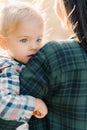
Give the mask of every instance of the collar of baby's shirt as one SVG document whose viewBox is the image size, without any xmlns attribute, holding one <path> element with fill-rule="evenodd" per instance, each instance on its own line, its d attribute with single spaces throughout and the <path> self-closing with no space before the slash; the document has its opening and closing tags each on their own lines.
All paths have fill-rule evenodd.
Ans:
<svg viewBox="0 0 87 130">
<path fill-rule="evenodd" d="M 13 57 L 14 62 L 20 67 L 25 67 L 25 63 L 24 65 L 22 62 L 20 62 L 14 58 Z"/>
<path fill-rule="evenodd" d="M 21 69 L 25 66 L 24 65 L 16 60 L 7 56 L 1 56 L 0 54 L 0 70 L 2 70 L 7 67 L 9 67 L 13 65 L 14 65 Z"/>
</svg>

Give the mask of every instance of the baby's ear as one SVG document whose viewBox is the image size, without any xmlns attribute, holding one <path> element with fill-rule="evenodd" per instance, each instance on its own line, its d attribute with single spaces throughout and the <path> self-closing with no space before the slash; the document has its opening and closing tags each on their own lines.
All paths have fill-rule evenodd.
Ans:
<svg viewBox="0 0 87 130">
<path fill-rule="evenodd" d="M 0 34 L 0 47 L 5 50 L 7 50 L 7 39 Z"/>
</svg>

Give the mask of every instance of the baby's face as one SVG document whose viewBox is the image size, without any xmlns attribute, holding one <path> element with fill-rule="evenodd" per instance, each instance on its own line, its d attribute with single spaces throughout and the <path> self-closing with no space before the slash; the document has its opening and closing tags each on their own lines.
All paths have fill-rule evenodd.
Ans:
<svg viewBox="0 0 87 130">
<path fill-rule="evenodd" d="M 10 35 L 8 36 L 7 43 L 8 53 L 10 56 L 23 63 L 26 64 L 31 57 L 41 48 L 42 44 L 42 40 L 44 28 L 44 26 L 43 22 L 39 19 L 40 20 L 34 19 L 30 20 L 30 21 L 28 20 L 21 22 L 15 32 L 14 32 Z"/>
</svg>

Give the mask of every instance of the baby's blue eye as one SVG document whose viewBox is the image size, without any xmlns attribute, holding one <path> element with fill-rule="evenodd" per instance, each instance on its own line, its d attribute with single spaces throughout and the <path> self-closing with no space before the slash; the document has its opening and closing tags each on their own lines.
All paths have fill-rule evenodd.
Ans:
<svg viewBox="0 0 87 130">
<path fill-rule="evenodd" d="M 39 38 L 35 41 L 40 42 L 43 40 Z"/>
<path fill-rule="evenodd" d="M 20 42 L 25 43 L 28 41 L 25 37 L 24 39 L 21 39 Z"/>
</svg>

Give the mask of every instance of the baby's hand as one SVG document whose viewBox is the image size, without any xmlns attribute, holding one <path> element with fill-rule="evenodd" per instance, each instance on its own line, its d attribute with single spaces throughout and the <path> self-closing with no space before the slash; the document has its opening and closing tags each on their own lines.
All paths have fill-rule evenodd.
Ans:
<svg viewBox="0 0 87 130">
<path fill-rule="evenodd" d="M 48 110 L 46 104 L 40 99 L 36 98 L 36 106 L 34 111 L 33 114 L 36 118 L 42 118 L 46 116 L 48 112 Z"/>
</svg>

